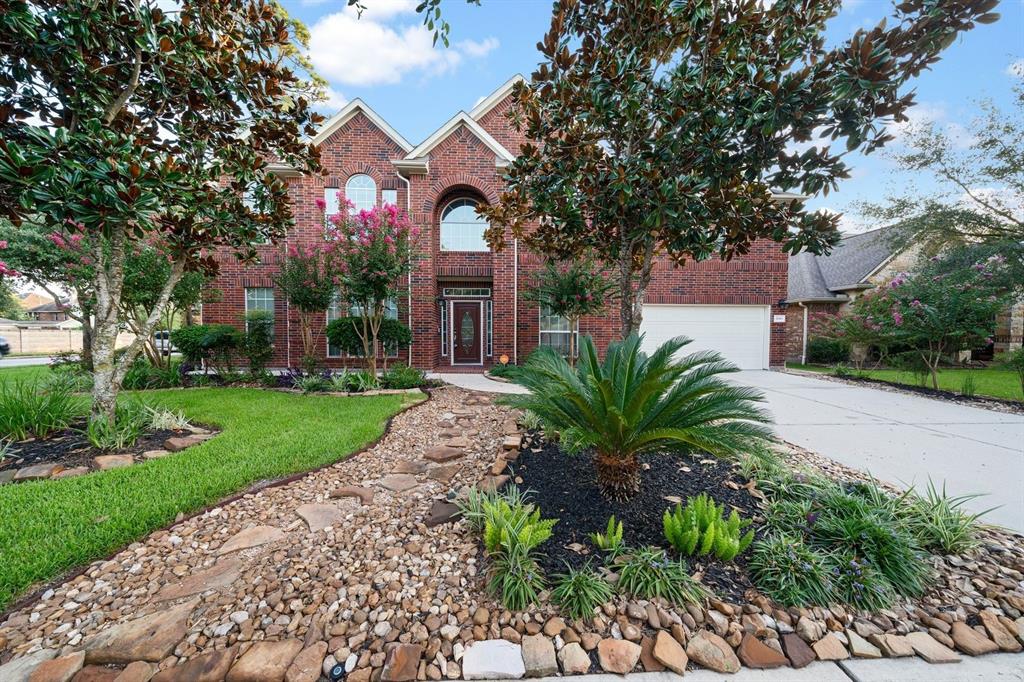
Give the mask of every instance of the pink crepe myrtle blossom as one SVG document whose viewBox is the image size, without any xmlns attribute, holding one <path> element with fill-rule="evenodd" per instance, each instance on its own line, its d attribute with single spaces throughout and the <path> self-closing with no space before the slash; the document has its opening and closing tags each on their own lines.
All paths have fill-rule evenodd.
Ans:
<svg viewBox="0 0 1024 682">
<path fill-rule="evenodd" d="M 315 199 L 315 204 L 316 208 L 322 211 L 326 209 L 326 200 L 320 198 Z"/>
<path fill-rule="evenodd" d="M 903 323 L 903 316 L 898 310 L 893 312 L 892 316 L 894 324 L 897 326 L 901 326 Z"/>
</svg>

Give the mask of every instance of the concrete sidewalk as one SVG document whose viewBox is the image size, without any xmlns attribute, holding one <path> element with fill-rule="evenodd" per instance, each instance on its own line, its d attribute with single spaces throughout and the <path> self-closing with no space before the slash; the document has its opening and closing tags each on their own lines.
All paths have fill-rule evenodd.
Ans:
<svg viewBox="0 0 1024 682">
<path fill-rule="evenodd" d="M 538 682 L 565 682 L 569 680 L 581 682 L 899 682 L 1008 682 L 1024 681 L 1024 654 L 994 654 L 973 658 L 965 656 L 961 663 L 945 665 L 930 664 L 919 658 L 882 659 L 878 660 L 853 659 L 837 663 L 827 662 L 816 662 L 802 669 L 782 668 L 770 670 L 759 670 L 743 668 L 736 674 L 722 674 L 707 670 L 688 671 L 684 677 L 671 672 L 647 673 L 632 673 L 626 676 L 610 674 L 539 678 Z"/>
</svg>

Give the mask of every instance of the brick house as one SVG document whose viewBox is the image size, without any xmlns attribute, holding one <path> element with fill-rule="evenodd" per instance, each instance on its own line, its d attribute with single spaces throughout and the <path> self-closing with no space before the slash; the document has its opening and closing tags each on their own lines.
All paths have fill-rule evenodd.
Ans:
<svg viewBox="0 0 1024 682">
<path fill-rule="evenodd" d="M 521 294 L 544 261 L 512 238 L 503 252 L 491 252 L 482 237 L 486 225 L 474 210 L 477 204 L 496 202 L 503 185 L 502 176 L 522 140 L 506 120 L 517 75 L 468 112 L 460 111 L 419 145 L 409 143 L 365 103 L 355 99 L 325 123 L 312 141 L 319 146 L 326 175 L 310 177 L 278 164 L 271 169 L 288 180 L 296 222 L 284 244 L 260 246 L 258 265 L 243 265 L 226 256 L 214 285 L 223 292 L 219 301 L 204 305 L 204 322 L 240 324 L 246 310 L 269 309 L 275 314 L 275 367 L 297 366 L 302 352 L 296 317 L 271 281 L 289 245 L 308 244 L 322 239 L 322 217 L 314 202 L 323 198 L 332 213 L 346 198 L 362 209 L 391 202 L 407 212 L 421 231 L 420 254 L 388 313 L 411 326 L 413 344 L 391 358 L 423 369 L 443 371 L 479 371 L 500 361 L 521 362 L 540 344 L 568 347 L 569 324 L 523 300 Z M 713 260 L 678 269 L 666 262 L 657 264 L 645 307 L 643 328 L 649 346 L 681 333 L 694 339 L 691 350 L 715 348 L 744 369 L 763 369 L 783 363 L 788 258 L 775 243 L 759 241 L 746 256 L 727 263 Z M 582 319 L 576 333 L 593 337 L 602 351 L 618 334 L 618 310 L 611 307 L 602 315 Z M 323 359 L 327 367 L 359 366 L 359 359 L 344 356 L 322 339 Z M 323 323 L 347 313 L 334 305 L 322 318 Z"/>
<path fill-rule="evenodd" d="M 908 246 L 899 246 L 907 241 L 898 239 L 897 226 L 889 226 L 846 236 L 827 256 L 802 252 L 789 258 L 787 302 L 790 306 L 787 316 L 785 339 L 785 358 L 787 362 L 806 362 L 807 340 L 827 334 L 832 321 L 861 293 L 887 282 L 899 273 L 910 271 L 921 256 L 921 245 L 911 241 Z M 1024 301 L 1018 301 L 998 316 L 993 348 L 996 353 L 1021 348 L 1024 337 Z"/>
</svg>

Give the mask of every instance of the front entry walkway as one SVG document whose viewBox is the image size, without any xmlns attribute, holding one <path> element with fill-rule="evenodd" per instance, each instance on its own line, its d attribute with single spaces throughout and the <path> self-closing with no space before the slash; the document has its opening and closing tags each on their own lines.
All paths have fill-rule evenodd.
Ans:
<svg viewBox="0 0 1024 682">
<path fill-rule="evenodd" d="M 925 488 L 930 477 L 940 489 L 944 483 L 951 495 L 985 494 L 967 504 L 976 511 L 997 507 L 983 519 L 1024 533 L 1024 415 L 1003 413 L 911 394 L 780 372 L 744 371 L 735 376 L 738 382 L 759 388 L 766 393 L 767 406 L 775 418 L 775 429 L 782 439 L 895 484 Z"/>
<path fill-rule="evenodd" d="M 527 389 L 513 383 L 497 381 L 489 378 L 482 373 L 440 373 L 428 373 L 428 378 L 437 379 L 457 387 L 472 391 L 478 391 L 492 393 L 513 393 L 517 394 L 526 393 Z"/>
</svg>

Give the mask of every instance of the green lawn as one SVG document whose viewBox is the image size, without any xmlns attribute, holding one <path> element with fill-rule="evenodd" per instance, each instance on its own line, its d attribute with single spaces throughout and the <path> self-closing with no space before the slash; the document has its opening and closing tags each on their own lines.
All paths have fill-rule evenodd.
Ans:
<svg viewBox="0 0 1024 682">
<path fill-rule="evenodd" d="M 975 369 L 971 368 L 959 369 L 943 369 L 939 374 L 939 389 L 960 393 L 966 376 L 971 375 L 974 381 L 976 395 L 1021 401 L 1024 397 L 1018 376 L 1015 372 L 994 368 Z M 917 379 L 912 373 L 891 369 L 865 370 L 862 375 L 853 370 L 855 376 L 863 376 L 896 384 L 919 385 Z M 831 373 L 831 367 L 811 365 L 788 364 L 789 368 L 822 373 Z M 925 386 L 931 388 L 930 378 Z"/>
<path fill-rule="evenodd" d="M 0 494 L 0 609 L 34 584 L 52 579 L 68 569 L 111 554 L 117 549 L 172 521 L 179 512 L 195 511 L 260 480 L 275 479 L 337 461 L 382 435 L 385 421 L 407 402 L 410 396 L 382 396 L 351 398 L 303 395 L 233 387 L 145 392 L 148 401 L 183 411 L 192 420 L 224 429 L 218 436 L 183 453 L 126 468 L 62 480 L 3 485 Z M 6 378 L 8 370 L 0 370 L 0 378 Z"/>
<path fill-rule="evenodd" d="M 49 365 L 30 365 L 28 366 L 21 366 L 0 368 L 0 382 L 11 380 L 33 380 L 41 378 L 50 372 Z"/>
</svg>

